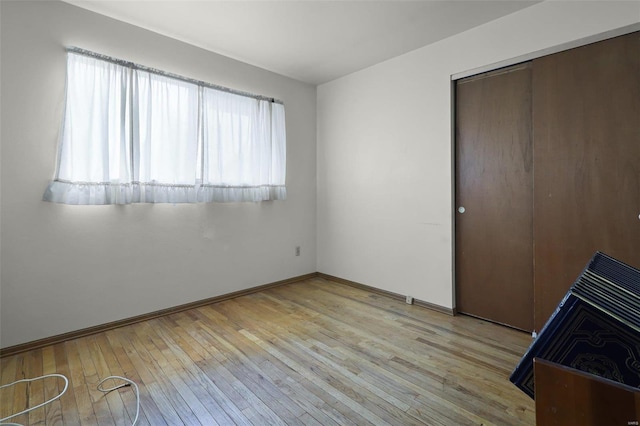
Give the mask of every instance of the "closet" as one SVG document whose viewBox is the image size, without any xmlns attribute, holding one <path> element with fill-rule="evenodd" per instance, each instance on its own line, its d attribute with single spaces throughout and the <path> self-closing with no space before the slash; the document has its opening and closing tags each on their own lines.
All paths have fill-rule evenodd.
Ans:
<svg viewBox="0 0 640 426">
<path fill-rule="evenodd" d="M 640 268 L 640 31 L 539 58 L 526 63 L 456 81 L 456 186 L 455 239 L 456 311 L 529 331 L 539 331 L 594 252 L 598 250 Z"/>
</svg>

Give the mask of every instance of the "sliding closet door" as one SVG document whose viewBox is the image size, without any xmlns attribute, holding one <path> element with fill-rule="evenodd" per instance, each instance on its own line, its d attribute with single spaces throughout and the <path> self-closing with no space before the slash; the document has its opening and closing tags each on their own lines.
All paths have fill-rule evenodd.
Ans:
<svg viewBox="0 0 640 426">
<path fill-rule="evenodd" d="M 531 116 L 531 68 L 526 64 L 458 81 L 456 87 L 456 311 L 526 330 L 531 330 L 533 325 L 532 171 Z"/>
<path fill-rule="evenodd" d="M 539 331 L 596 249 L 633 265 L 640 265 L 640 32 L 631 34 L 533 60 L 533 108 L 535 183 L 534 197 L 535 237 L 535 327 Z"/>
</svg>

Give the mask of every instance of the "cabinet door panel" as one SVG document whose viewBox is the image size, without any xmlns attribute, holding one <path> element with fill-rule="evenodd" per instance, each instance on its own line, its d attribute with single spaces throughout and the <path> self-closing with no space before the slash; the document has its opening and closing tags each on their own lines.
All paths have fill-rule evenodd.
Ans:
<svg viewBox="0 0 640 426">
<path fill-rule="evenodd" d="M 599 250 L 637 267 L 640 263 L 640 32 L 631 34 L 533 60 L 533 114 L 535 175 L 534 185 L 535 329 L 540 330 L 593 253 Z"/>
</svg>

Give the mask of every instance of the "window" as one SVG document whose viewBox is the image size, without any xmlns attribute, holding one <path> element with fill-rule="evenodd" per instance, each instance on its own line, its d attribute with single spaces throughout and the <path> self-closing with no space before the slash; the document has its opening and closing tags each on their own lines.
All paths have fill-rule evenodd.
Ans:
<svg viewBox="0 0 640 426">
<path fill-rule="evenodd" d="M 76 49 L 68 51 L 67 65 L 66 100 L 56 174 L 44 194 L 44 200 L 69 204 L 101 204 L 211 202 L 257 201 L 285 199 L 286 143 L 284 105 L 275 100 L 237 92 Z"/>
</svg>

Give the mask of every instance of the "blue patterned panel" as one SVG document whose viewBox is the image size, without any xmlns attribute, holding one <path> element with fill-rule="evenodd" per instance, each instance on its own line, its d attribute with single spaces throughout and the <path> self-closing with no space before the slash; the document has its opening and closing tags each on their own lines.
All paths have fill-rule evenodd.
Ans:
<svg viewBox="0 0 640 426">
<path fill-rule="evenodd" d="M 601 253 L 596 254 L 550 318 L 536 339 L 529 348 L 509 379 L 531 397 L 534 398 L 534 381 L 533 358 L 540 358 L 635 387 L 640 387 L 640 311 L 638 303 L 640 299 L 640 272 Z"/>
</svg>

